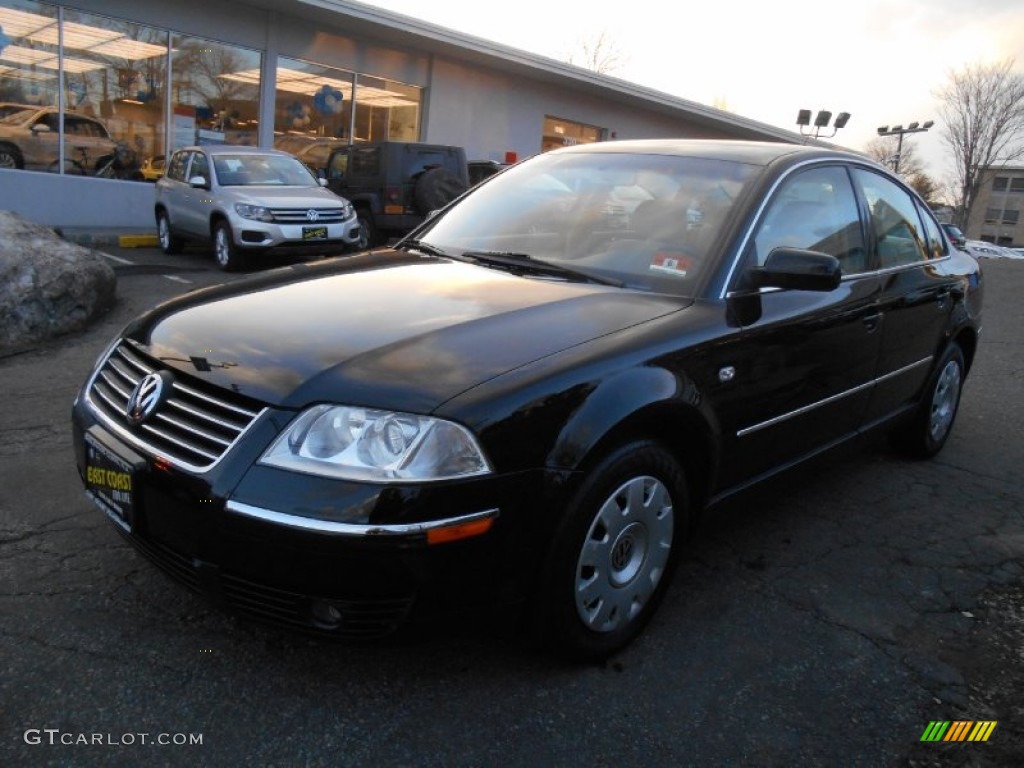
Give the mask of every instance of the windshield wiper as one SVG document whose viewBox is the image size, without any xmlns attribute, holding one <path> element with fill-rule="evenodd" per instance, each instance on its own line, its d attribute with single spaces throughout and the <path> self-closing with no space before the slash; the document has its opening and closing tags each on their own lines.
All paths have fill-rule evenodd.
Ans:
<svg viewBox="0 0 1024 768">
<path fill-rule="evenodd" d="M 619 287 L 623 287 L 624 283 L 614 279 L 597 276 L 583 271 L 536 259 L 528 254 L 512 252 L 470 251 L 464 251 L 460 257 L 487 265 L 502 268 L 518 274 L 527 273 L 542 274 Z"/>
<path fill-rule="evenodd" d="M 412 248 L 426 254 L 434 256 L 451 258 L 452 256 L 443 250 L 435 246 L 420 240 L 415 239 L 399 242 L 397 246 Z"/>
</svg>

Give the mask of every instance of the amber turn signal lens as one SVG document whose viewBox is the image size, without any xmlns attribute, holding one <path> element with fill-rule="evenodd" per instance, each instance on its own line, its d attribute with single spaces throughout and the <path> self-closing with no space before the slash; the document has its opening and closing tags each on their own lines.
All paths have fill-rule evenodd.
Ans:
<svg viewBox="0 0 1024 768">
<path fill-rule="evenodd" d="M 427 543 L 432 545 L 450 542 L 484 534 L 492 527 L 493 517 L 460 524 L 427 530 Z"/>
</svg>

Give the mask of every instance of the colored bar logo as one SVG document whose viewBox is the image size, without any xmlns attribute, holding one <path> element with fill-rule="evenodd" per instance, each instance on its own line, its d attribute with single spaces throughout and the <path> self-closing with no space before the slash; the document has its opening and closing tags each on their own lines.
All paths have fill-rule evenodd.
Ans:
<svg viewBox="0 0 1024 768">
<path fill-rule="evenodd" d="M 976 742 L 987 741 L 997 725 L 997 721 L 931 721 L 922 735 L 920 741 L 925 742 L 962 742 L 967 741 Z"/>
</svg>

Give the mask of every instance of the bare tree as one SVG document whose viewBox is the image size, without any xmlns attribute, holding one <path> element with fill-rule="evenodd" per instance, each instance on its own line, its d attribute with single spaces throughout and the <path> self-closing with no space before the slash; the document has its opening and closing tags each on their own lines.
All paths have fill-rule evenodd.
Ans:
<svg viewBox="0 0 1024 768">
<path fill-rule="evenodd" d="M 626 59 L 606 30 L 602 30 L 597 36 L 579 41 L 577 51 L 570 53 L 567 59 L 567 63 L 577 65 L 601 74 L 610 74 L 619 70 L 625 65 Z"/>
<path fill-rule="evenodd" d="M 1014 60 L 1006 60 L 1001 63 L 989 65 L 971 65 L 950 74 L 947 85 L 936 94 L 943 104 L 939 111 L 944 123 L 943 137 L 953 156 L 955 171 L 954 195 L 962 226 L 968 220 L 979 192 L 983 169 L 991 166 L 1006 164 L 1024 156 L 1024 74 L 1013 71 Z"/>
<path fill-rule="evenodd" d="M 878 136 L 869 141 L 865 146 L 865 154 L 882 164 L 891 167 L 895 166 L 895 158 L 899 153 L 899 174 L 909 181 L 913 176 L 923 173 L 924 167 L 917 153 L 916 147 L 907 136 L 903 136 L 902 147 L 900 147 L 898 136 Z"/>
<path fill-rule="evenodd" d="M 930 205 L 935 205 L 939 204 L 939 198 L 942 192 L 940 185 L 930 176 L 923 172 L 918 172 L 908 177 L 908 183 L 921 197 L 926 202 Z"/>
</svg>

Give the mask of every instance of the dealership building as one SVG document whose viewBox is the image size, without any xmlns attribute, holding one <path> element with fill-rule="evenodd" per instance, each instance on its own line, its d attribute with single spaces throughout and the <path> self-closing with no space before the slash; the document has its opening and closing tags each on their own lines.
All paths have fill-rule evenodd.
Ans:
<svg viewBox="0 0 1024 768">
<path fill-rule="evenodd" d="M 14 210 L 47 225 L 69 227 L 152 227 L 153 190 L 149 184 L 170 150 L 196 143 L 233 143 L 263 146 L 329 145 L 384 140 L 415 141 L 464 146 L 469 160 L 515 161 L 560 146 L 620 139 L 675 137 L 769 140 L 801 143 L 801 135 L 580 68 L 362 4 L 337 0 L 175 0 L 76 0 L 73 5 L 27 0 L 0 0 L 0 210 Z"/>
</svg>

